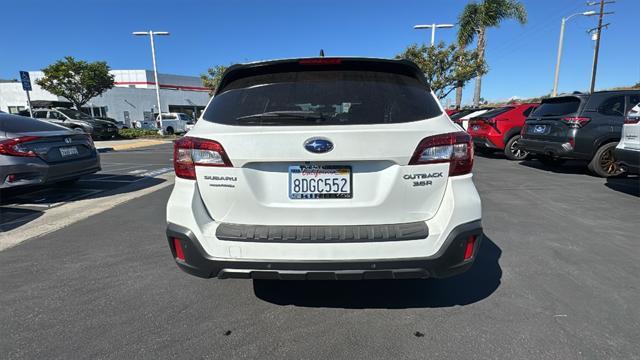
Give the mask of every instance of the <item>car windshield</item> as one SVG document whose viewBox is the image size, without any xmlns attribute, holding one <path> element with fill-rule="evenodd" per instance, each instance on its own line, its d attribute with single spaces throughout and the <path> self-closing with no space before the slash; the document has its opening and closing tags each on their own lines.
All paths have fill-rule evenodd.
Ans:
<svg viewBox="0 0 640 360">
<path fill-rule="evenodd" d="M 431 118 L 441 114 L 440 108 L 427 87 L 417 79 L 404 75 L 371 71 L 306 71 L 269 74 L 239 79 L 229 85 L 229 89 L 215 96 L 202 118 L 215 123 L 231 125 L 313 125 L 317 124 L 344 125 L 395 123 L 409 122 Z"/>
<path fill-rule="evenodd" d="M 72 109 L 59 109 L 57 110 L 61 112 L 67 116 L 72 119 L 76 119 L 89 120 L 93 119 L 92 117 L 80 111 Z"/>
<path fill-rule="evenodd" d="M 580 98 L 572 96 L 570 97 L 564 97 L 548 99 L 543 101 L 530 116 L 534 117 L 541 117 L 560 116 L 577 113 L 580 105 Z"/>
</svg>

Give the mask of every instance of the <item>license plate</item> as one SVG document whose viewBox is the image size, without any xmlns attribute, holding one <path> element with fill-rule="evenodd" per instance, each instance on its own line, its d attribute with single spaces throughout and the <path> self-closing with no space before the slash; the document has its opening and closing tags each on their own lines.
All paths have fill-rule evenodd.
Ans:
<svg viewBox="0 0 640 360">
<path fill-rule="evenodd" d="M 532 133 L 540 134 L 544 133 L 546 129 L 546 125 L 534 125 L 530 128 Z"/>
<path fill-rule="evenodd" d="M 77 147 L 73 146 L 74 147 L 63 147 L 59 148 L 60 153 L 62 157 L 72 156 L 80 154 L 79 153 Z"/>
<path fill-rule="evenodd" d="M 331 165 L 319 166 L 303 166 L 289 166 L 289 199 L 348 199 L 352 198 L 352 172 L 350 166 Z"/>
</svg>

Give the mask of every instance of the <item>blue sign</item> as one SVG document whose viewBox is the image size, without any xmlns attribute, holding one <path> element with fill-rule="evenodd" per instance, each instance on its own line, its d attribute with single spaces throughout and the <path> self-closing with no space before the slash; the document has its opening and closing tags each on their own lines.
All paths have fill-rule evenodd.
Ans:
<svg viewBox="0 0 640 360">
<path fill-rule="evenodd" d="M 29 73 L 25 71 L 20 71 L 20 76 L 23 90 L 27 91 L 31 91 L 32 89 Z"/>
</svg>

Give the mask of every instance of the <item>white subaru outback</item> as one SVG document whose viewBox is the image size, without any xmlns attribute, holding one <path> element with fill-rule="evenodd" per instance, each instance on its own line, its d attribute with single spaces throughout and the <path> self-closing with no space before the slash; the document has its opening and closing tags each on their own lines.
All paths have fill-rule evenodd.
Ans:
<svg viewBox="0 0 640 360">
<path fill-rule="evenodd" d="M 171 251 L 179 267 L 190 274 L 202 277 L 270 279 L 375 279 L 443 277 L 467 270 L 475 259 L 482 237 L 480 198 L 472 181 L 473 149 L 470 136 L 462 131 L 446 116 L 418 67 L 409 61 L 363 58 L 303 58 L 261 62 L 231 66 L 225 73 L 215 95 L 194 128 L 174 145 L 175 185 L 167 206 L 167 234 Z"/>
</svg>

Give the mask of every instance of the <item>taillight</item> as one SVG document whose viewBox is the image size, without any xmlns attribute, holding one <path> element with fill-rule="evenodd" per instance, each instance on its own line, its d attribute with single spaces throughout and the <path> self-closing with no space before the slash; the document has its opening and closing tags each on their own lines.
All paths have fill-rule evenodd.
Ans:
<svg viewBox="0 0 640 360">
<path fill-rule="evenodd" d="M 338 58 L 310 58 L 306 59 L 302 59 L 297 62 L 301 65 L 336 65 L 341 64 L 342 59 Z"/>
<path fill-rule="evenodd" d="M 191 137 L 184 137 L 174 142 L 174 167 L 176 176 L 185 179 L 195 179 L 195 166 L 204 166 L 231 167 L 232 165 L 222 145 L 215 141 Z"/>
<path fill-rule="evenodd" d="M 573 128 L 580 128 L 586 125 L 591 119 L 587 117 L 565 117 L 559 120 L 566 124 L 570 127 Z"/>
<path fill-rule="evenodd" d="M 473 149 L 471 136 L 465 132 L 456 132 L 428 137 L 423 139 L 419 144 L 408 165 L 430 164 L 437 163 L 450 163 L 449 176 L 461 175 L 470 173 L 473 165 Z"/>
<path fill-rule="evenodd" d="M 39 139 L 39 137 L 35 136 L 26 136 L 22 137 L 14 138 L 0 141 L 0 154 L 4 155 L 13 156 L 31 157 L 35 157 L 38 155 L 33 151 L 27 149 L 24 145 L 25 143 Z"/>
<path fill-rule="evenodd" d="M 640 122 L 640 117 L 631 117 L 629 116 L 625 118 L 624 123 L 625 124 L 636 124 Z"/>
</svg>

